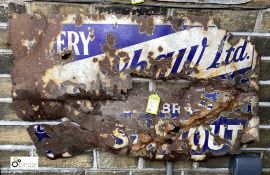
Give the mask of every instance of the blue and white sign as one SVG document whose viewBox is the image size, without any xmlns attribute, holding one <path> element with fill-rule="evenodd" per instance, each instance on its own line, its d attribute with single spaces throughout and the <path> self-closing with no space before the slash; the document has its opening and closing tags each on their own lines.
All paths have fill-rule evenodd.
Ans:
<svg viewBox="0 0 270 175">
<path fill-rule="evenodd" d="M 23 119 L 33 120 L 46 119 L 59 119 L 65 117 L 64 122 L 57 125 L 41 125 L 31 126 L 28 130 L 32 139 L 40 152 L 52 159 L 60 157 L 70 157 L 78 154 L 89 148 L 98 147 L 104 150 L 153 159 L 171 160 L 176 159 L 182 155 L 195 160 L 202 160 L 208 155 L 223 155 L 227 153 L 235 153 L 241 144 L 258 139 L 259 117 L 257 117 L 258 99 L 256 92 L 258 88 L 258 55 L 254 46 L 248 40 L 240 39 L 232 44 L 229 33 L 219 28 L 210 19 L 206 25 L 184 17 L 180 19 L 173 19 L 161 16 L 144 16 L 130 15 L 125 16 L 107 15 L 70 14 L 55 16 L 45 19 L 40 16 L 35 16 L 36 22 L 29 22 L 33 37 L 25 36 L 26 31 L 22 31 L 17 37 L 17 31 L 12 30 L 14 55 L 16 60 L 12 71 L 14 75 L 13 82 L 13 99 Z M 149 99 L 155 101 L 154 110 L 148 110 Z M 145 84 L 135 85 L 133 80 L 141 82 L 152 82 L 147 89 Z M 14 20 L 10 28 L 16 30 L 18 17 Z M 19 165 L 19 159 L 12 159 L 11 164 Z M 32 26 L 41 22 L 41 27 Z M 180 85 L 174 83 L 186 81 Z M 33 19 L 27 17 L 27 21 Z"/>
<path fill-rule="evenodd" d="M 82 24 L 78 26 L 73 20 L 75 16 L 70 15 L 64 22 L 62 29 L 52 46 L 52 54 L 62 54 L 68 50 L 73 56 L 73 62 L 61 65 L 57 65 L 48 70 L 42 79 L 46 85 L 51 80 L 61 87 L 61 83 L 68 81 L 77 84 L 81 83 L 86 85 L 86 89 L 91 89 L 91 82 L 96 81 L 99 76 L 102 82 L 109 86 L 110 80 L 106 78 L 106 71 L 99 71 L 104 69 L 100 63 L 106 61 L 110 69 L 116 68 L 124 80 L 125 72 L 133 72 L 134 74 L 150 76 L 152 78 L 167 78 L 179 76 L 181 74 L 198 79 L 207 79 L 219 76 L 223 77 L 225 74 L 229 74 L 233 77 L 237 74 L 242 74 L 255 69 L 257 54 L 253 44 L 241 38 L 236 45 L 231 45 L 228 41 L 229 35 L 225 30 L 221 30 L 209 22 L 207 29 L 203 26 L 197 23 L 192 23 L 187 19 L 184 25 L 180 26 L 176 31 L 169 22 L 165 23 L 161 17 L 153 17 L 153 24 L 151 33 L 147 32 L 141 32 L 142 24 L 133 21 L 129 18 L 118 18 L 112 15 L 107 16 L 102 20 L 93 20 L 86 17 L 82 18 Z M 166 61 L 166 66 L 157 68 L 153 70 L 153 64 L 158 64 L 159 61 L 161 65 Z M 109 51 L 104 50 L 104 46 L 108 47 Z M 192 69 L 191 73 L 185 69 Z M 118 56 L 124 53 L 124 56 Z M 83 75 L 92 75 L 90 76 L 81 76 Z"/>
</svg>

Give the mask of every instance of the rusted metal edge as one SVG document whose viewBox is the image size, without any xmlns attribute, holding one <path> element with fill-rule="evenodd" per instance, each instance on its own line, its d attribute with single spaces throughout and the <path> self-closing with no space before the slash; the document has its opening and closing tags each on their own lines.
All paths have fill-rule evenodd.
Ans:
<svg viewBox="0 0 270 175">
<path fill-rule="evenodd" d="M 189 3 L 206 4 L 220 4 L 225 5 L 223 4 L 234 5 L 242 4 L 252 1 L 250 0 L 203 0 L 205 1 L 197 0 L 157 0 L 155 1 L 164 2 L 168 2 L 185 3 Z M 46 1 L 63 2 L 91 2 L 89 3 L 96 2 L 102 2 L 102 3 L 106 2 L 110 2 L 112 1 L 102 0 L 48 0 Z M 31 0 L 34 1 L 39 1 L 37 0 Z M 118 2 L 122 2 L 124 1 L 120 1 Z"/>
<path fill-rule="evenodd" d="M 151 2 L 147 2 L 149 1 L 140 4 L 136 4 L 136 6 L 141 6 L 158 7 L 177 8 L 185 8 L 204 9 L 229 9 L 236 8 L 250 10 L 265 9 L 269 8 L 268 6 L 264 7 L 256 6 L 245 6 L 245 3 L 233 4 L 229 4 L 223 3 L 225 4 L 211 3 L 207 3 L 201 2 L 203 3 L 189 2 L 168 2 L 167 0 L 167 4 L 165 1 Z M 94 1 L 88 0 L 77 0 L 79 1 L 73 0 L 68 0 L 64 1 L 60 0 L 47 0 L 47 2 L 52 2 L 71 3 L 94 3 L 112 5 L 122 4 L 123 5 L 127 5 L 131 6 L 132 5 L 130 2 L 126 1 L 122 1 L 102 0 L 98 0 Z M 45 1 L 37 0 L 27 0 L 24 2 L 43 2 Z M 251 1 L 247 2 L 248 3 Z"/>
</svg>

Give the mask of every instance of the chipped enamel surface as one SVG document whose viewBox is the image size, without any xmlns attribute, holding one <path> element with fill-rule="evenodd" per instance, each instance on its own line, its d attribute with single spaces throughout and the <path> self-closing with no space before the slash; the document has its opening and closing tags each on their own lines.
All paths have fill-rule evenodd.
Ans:
<svg viewBox="0 0 270 175">
<path fill-rule="evenodd" d="M 215 19 L 209 19 L 207 23 L 201 19 L 196 20 L 187 16 L 177 19 L 161 16 L 111 15 L 105 14 L 97 15 L 81 14 L 53 15 L 45 19 L 39 15 L 14 15 L 9 24 L 9 31 L 14 57 L 14 65 L 12 70 L 13 86 L 12 90 L 14 104 L 18 116 L 23 119 L 32 121 L 46 119 L 50 120 L 64 118 L 62 123 L 54 126 L 44 125 L 29 127 L 28 131 L 39 152 L 51 159 L 76 156 L 86 150 L 96 147 L 119 154 L 142 157 L 150 159 L 169 160 L 189 159 L 200 160 L 210 157 L 238 153 L 242 144 L 258 140 L 259 117 L 257 116 L 258 104 L 258 98 L 256 92 L 258 88 L 258 64 L 260 59 L 253 44 L 246 40 L 240 38 L 236 43 L 231 43 L 231 34 L 215 26 Z M 147 86 L 142 83 L 137 84 L 131 81 L 133 77 L 157 80 L 154 90 L 160 98 L 160 104 L 156 115 L 146 113 L 147 98 L 154 92 L 149 92 Z M 183 86 L 171 80 L 187 79 Z M 22 29 L 21 33 L 16 32 L 18 27 Z"/>
</svg>

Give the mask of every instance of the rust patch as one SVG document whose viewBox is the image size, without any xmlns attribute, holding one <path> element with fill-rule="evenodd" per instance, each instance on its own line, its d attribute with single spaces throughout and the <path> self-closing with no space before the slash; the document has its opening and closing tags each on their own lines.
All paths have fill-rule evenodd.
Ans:
<svg viewBox="0 0 270 175">
<path fill-rule="evenodd" d="M 145 33 L 149 35 L 152 35 L 154 31 L 155 27 L 154 20 L 152 16 L 147 16 L 149 17 L 143 16 L 132 16 L 131 20 L 137 22 L 139 25 L 140 23 L 141 28 L 140 26 L 140 33 Z"/>
<path fill-rule="evenodd" d="M 77 14 L 75 20 L 75 22 L 78 27 L 81 26 L 82 22 L 83 23 L 81 15 Z"/>
<path fill-rule="evenodd" d="M 175 31 L 179 31 L 180 27 L 183 25 L 184 21 L 184 19 L 178 18 L 174 19 L 176 18 L 173 18 L 173 16 L 169 16 L 168 18 L 164 18 L 164 23 L 165 23 L 169 22 L 172 26 L 172 27 Z"/>
<path fill-rule="evenodd" d="M 80 154 L 85 150 L 97 147 L 120 154 L 144 157 L 150 159 L 169 160 L 190 159 L 201 160 L 207 157 L 223 155 L 228 153 L 232 154 L 238 152 L 241 144 L 258 139 L 259 119 L 256 115 L 258 110 L 258 98 L 256 93 L 258 89 L 259 57 L 249 42 L 242 40 L 232 43 L 228 37 L 226 31 L 210 28 L 209 20 L 196 17 L 180 18 L 153 16 L 114 16 L 81 14 L 51 15 L 45 19 L 39 15 L 14 15 L 9 22 L 9 32 L 14 58 L 14 65 L 12 69 L 12 77 L 13 85 L 12 92 L 16 114 L 24 120 L 34 121 L 45 119 L 67 121 L 55 126 L 39 125 L 29 127 L 28 131 L 40 154 L 44 154 L 49 158 L 70 157 Z M 158 115 L 146 114 L 145 109 L 150 92 L 147 87 L 138 86 L 132 83 L 132 76 L 138 78 L 147 77 L 158 82 L 155 91 L 161 98 Z M 172 84 L 171 80 L 180 81 L 185 79 L 186 85 Z M 129 26 L 136 27 L 136 33 L 128 33 Z M 216 32 L 216 36 L 224 36 L 217 39 L 212 37 L 211 32 Z M 79 30 L 84 24 L 88 25 L 84 31 Z M 128 30 L 124 32 L 118 31 L 123 26 Z M 76 30 L 66 29 L 70 26 L 75 25 Z M 203 27 L 193 27 L 199 23 Z M 195 34 L 200 39 L 192 38 Z M 101 32 L 99 26 L 105 27 Z"/>
</svg>

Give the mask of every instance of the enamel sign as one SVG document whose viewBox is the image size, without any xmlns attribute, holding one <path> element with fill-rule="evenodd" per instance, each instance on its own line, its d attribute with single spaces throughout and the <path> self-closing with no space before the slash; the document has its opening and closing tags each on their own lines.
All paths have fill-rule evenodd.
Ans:
<svg viewBox="0 0 270 175">
<path fill-rule="evenodd" d="M 52 15 L 46 19 L 38 15 L 14 15 L 9 24 L 9 32 L 14 58 L 14 65 L 12 70 L 13 86 L 12 92 L 14 104 L 19 117 L 25 120 L 35 121 L 46 119 L 58 119 L 65 118 L 65 122 L 55 125 L 37 125 L 29 128 L 28 132 L 40 153 L 52 159 L 77 155 L 88 149 L 96 147 L 116 153 L 153 159 L 171 160 L 188 159 L 202 160 L 209 155 L 218 155 L 233 154 L 239 152 L 242 143 L 257 140 L 258 136 L 259 117 L 257 117 L 258 101 L 257 93 L 258 87 L 258 68 L 259 58 L 254 45 L 247 40 L 240 39 L 236 42 L 232 42 L 233 36 L 216 26 L 212 18 L 207 23 L 185 17 L 179 18 L 156 16 L 124 16 L 108 15 L 70 14 L 68 15 Z M 154 82 L 155 86 L 150 93 L 145 82 Z M 158 103 L 147 103 L 154 93 L 158 99 Z M 147 110 L 152 105 L 154 112 Z M 22 31 L 16 32 L 19 25 Z"/>
</svg>

